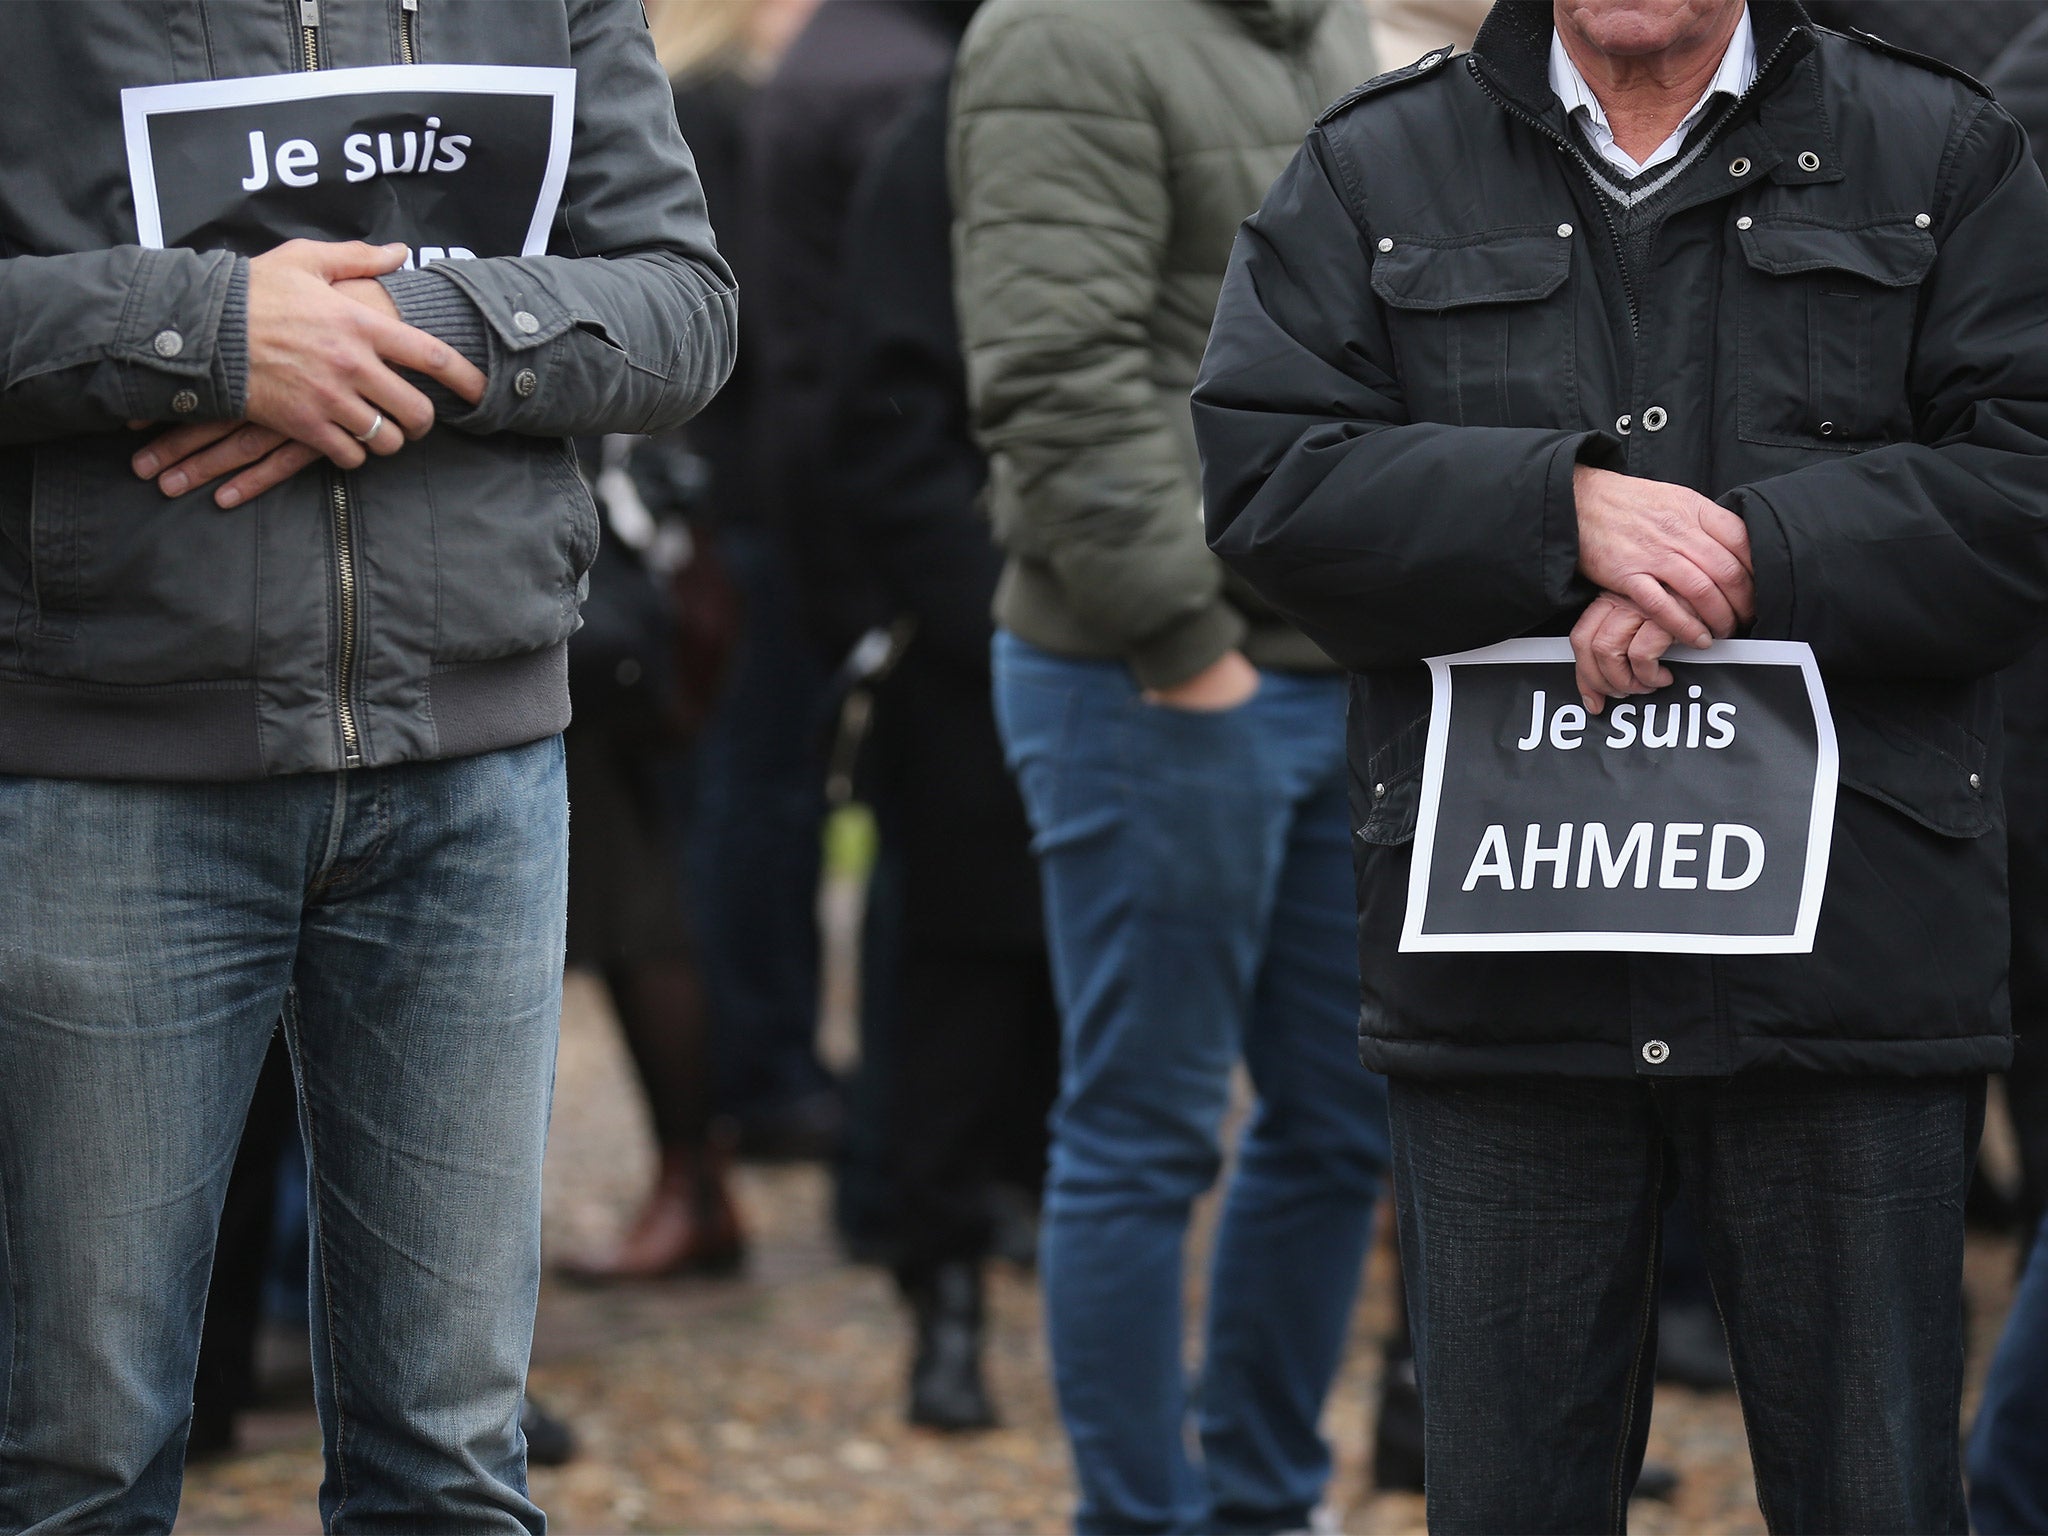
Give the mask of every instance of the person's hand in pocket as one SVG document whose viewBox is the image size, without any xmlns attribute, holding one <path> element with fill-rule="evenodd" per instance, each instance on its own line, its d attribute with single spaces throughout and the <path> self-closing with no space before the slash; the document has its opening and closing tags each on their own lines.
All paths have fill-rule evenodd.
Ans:
<svg viewBox="0 0 2048 1536">
<path fill-rule="evenodd" d="M 1240 652 L 1233 650 L 1187 680 L 1168 688 L 1148 690 L 1144 696 L 1148 703 L 1191 712 L 1221 712 L 1239 707 L 1255 695 L 1260 685 L 1260 673 Z"/>
</svg>

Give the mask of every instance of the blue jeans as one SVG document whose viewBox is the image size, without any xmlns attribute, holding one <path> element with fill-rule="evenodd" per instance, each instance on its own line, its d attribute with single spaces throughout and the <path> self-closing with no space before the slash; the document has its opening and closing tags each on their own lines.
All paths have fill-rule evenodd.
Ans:
<svg viewBox="0 0 2048 1536">
<path fill-rule="evenodd" d="M 1725 1079 L 1630 1080 L 1547 1077 L 1391 1081 L 1394 1183 L 1425 1430 L 1428 1528 L 1434 1533 L 1621 1531 L 1646 1444 L 1654 1376 L 1658 1255 L 1664 1204 L 1681 1180 L 1728 1336 L 1763 1514 L 1772 1532 L 1961 1533 L 1965 1528 L 1957 1433 L 1963 1377 L 1962 1305 L 1963 1203 L 1982 1119 L 1985 1080 L 1758 1072 Z"/>
<path fill-rule="evenodd" d="M 1969 1446 L 1970 1511 L 1973 1527 L 1985 1536 L 2011 1536 L 2048 1531 L 2048 1222 L 2041 1224 L 1986 1382 Z"/>
<path fill-rule="evenodd" d="M 1342 1352 L 1387 1156 L 1384 1084 L 1359 1065 L 1342 682 L 1269 673 L 1253 701 L 1225 713 L 1190 713 L 1148 704 L 1122 665 L 1060 658 L 1001 634 L 994 645 L 997 716 L 1036 836 L 1064 1045 L 1043 1231 L 1043 1277 L 1056 1390 L 1078 1467 L 1081 1532 L 1280 1530 L 1305 1525 L 1331 1467 L 1316 1421 Z M 1220 1173 L 1219 1132 L 1235 1063 L 1244 1061 L 1257 1094 L 1216 1239 L 1201 1384 L 1191 1393 L 1182 1368 L 1182 1261 L 1191 1204 Z M 1201 1468 L 1188 1456 L 1189 1411 L 1200 1429 Z"/>
<path fill-rule="evenodd" d="M 225 1185 L 267 1044 L 282 1017 L 293 1059 L 309 1164 L 313 1367 L 327 1463 L 321 1510 L 329 1531 L 543 1531 L 544 1516 L 527 1498 L 519 1412 L 537 1293 L 540 1179 L 559 1015 L 566 880 L 566 812 L 561 745 L 556 739 L 470 759 L 238 784 L 138 784 L 0 778 L 0 1445 L 0 1530 L 169 1532 L 178 1506 L 200 1325 Z"/>
</svg>

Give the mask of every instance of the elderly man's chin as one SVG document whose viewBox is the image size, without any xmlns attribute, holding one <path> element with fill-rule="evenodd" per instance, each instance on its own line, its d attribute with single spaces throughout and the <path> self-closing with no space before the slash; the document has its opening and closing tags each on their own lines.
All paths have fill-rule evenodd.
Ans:
<svg viewBox="0 0 2048 1536">
<path fill-rule="evenodd" d="M 1601 53 L 1621 57 L 1655 54 L 1723 35 L 1730 31 L 1746 0 L 1554 0 L 1558 26 L 1574 32 Z"/>
</svg>

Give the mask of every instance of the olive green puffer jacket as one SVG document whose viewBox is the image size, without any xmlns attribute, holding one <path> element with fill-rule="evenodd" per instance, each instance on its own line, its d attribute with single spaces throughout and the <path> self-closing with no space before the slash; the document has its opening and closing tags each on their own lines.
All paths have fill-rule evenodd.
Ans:
<svg viewBox="0 0 2048 1536">
<path fill-rule="evenodd" d="M 956 71 L 952 146 L 957 292 L 977 430 L 991 456 L 991 512 L 1009 560 L 996 601 L 997 622 L 1026 641 L 1062 654 L 1124 659 L 1145 687 L 1184 681 L 1236 646 L 1265 668 L 1328 669 L 1321 652 L 1226 575 L 1205 547 L 1189 399 L 1238 223 L 1252 213 L 1321 108 L 1375 72 L 1368 20 L 1357 0 L 989 0 L 969 29 Z"/>
</svg>

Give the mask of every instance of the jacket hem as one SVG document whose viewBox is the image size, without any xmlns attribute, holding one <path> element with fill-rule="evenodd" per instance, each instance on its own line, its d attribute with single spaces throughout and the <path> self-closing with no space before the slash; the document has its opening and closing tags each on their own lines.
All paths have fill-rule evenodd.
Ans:
<svg viewBox="0 0 2048 1536">
<path fill-rule="evenodd" d="M 1703 1080 L 1694 1074 L 1641 1070 L 1632 1047 L 1616 1042 L 1571 1042 L 1483 1043 L 1403 1040 L 1360 1034 L 1360 1059 L 1368 1069 L 1392 1077 L 1440 1080 L 1510 1076 L 1596 1078 L 1686 1082 Z M 1921 1040 L 1852 1038 L 1814 1039 L 1738 1035 L 1731 1051 L 1732 1071 L 1799 1070 L 1836 1075 L 1929 1077 L 2003 1071 L 2011 1064 L 2012 1036 L 2000 1033 Z"/>
<path fill-rule="evenodd" d="M 257 682 L 232 681 L 152 686 L 118 686 L 13 676 L 0 676 L 0 774 L 57 779 L 228 782 L 283 776 L 264 760 Z M 432 750 L 373 753 L 366 767 L 374 769 L 405 761 L 453 759 L 518 746 L 558 734 L 568 723 L 567 644 L 563 641 L 540 651 L 441 670 L 427 683 L 435 729 Z"/>
</svg>

